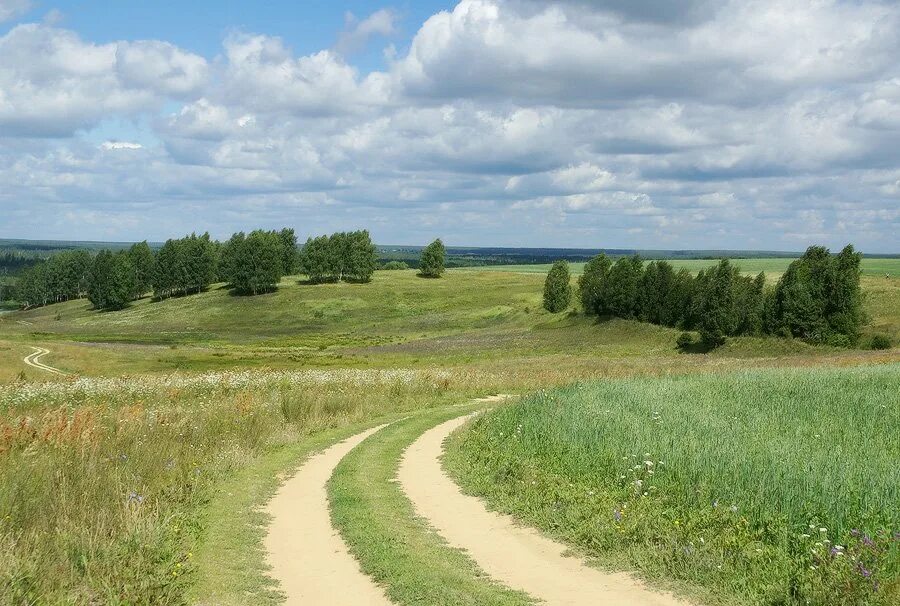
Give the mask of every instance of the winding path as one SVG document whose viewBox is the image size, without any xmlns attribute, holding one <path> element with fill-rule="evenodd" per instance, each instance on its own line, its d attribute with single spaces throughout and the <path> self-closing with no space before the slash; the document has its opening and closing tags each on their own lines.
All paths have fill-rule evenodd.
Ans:
<svg viewBox="0 0 900 606">
<path fill-rule="evenodd" d="M 578 558 L 566 556 L 567 547 L 544 536 L 535 530 L 518 525 L 511 517 L 489 511 L 479 499 L 463 494 L 457 486 L 443 471 L 440 460 L 445 438 L 468 420 L 469 414 L 442 424 L 426 432 L 406 450 L 400 465 L 398 479 L 417 512 L 453 546 L 464 550 L 494 579 L 514 589 L 522 590 L 550 605 L 683 606 L 688 604 L 668 594 L 652 591 L 627 574 L 605 572 L 588 566 Z"/>
<path fill-rule="evenodd" d="M 40 362 L 40 358 L 50 353 L 50 350 L 43 348 L 32 346 L 33 352 L 24 358 L 23 362 L 27 365 L 40 370 L 63 376 L 68 374 L 58 369 Z"/>
<path fill-rule="evenodd" d="M 347 453 L 366 438 L 384 427 L 384 424 L 352 437 L 329 448 L 307 460 L 295 475 L 286 482 L 266 508 L 272 519 L 265 541 L 272 576 L 279 581 L 288 605 L 387 606 L 391 604 L 384 592 L 374 581 L 364 574 L 339 535 L 332 527 L 328 506 L 327 483 L 336 466 Z"/>
</svg>

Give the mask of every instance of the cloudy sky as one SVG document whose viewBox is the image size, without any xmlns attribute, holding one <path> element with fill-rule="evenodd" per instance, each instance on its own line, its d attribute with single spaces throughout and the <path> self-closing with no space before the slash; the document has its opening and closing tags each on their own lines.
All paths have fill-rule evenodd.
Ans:
<svg viewBox="0 0 900 606">
<path fill-rule="evenodd" d="M 838 247 L 850 241 L 867 252 L 900 252 L 900 3 L 892 0 L 565 0 L 493 0 L 368 2 L 282 1 L 259 3 L 214 0 L 138 2 L 0 0 L 0 237 L 112 240 L 163 239 L 196 230 L 226 238 L 233 230 L 290 225 L 305 235 L 366 227 L 380 243 L 422 244 L 437 236 L 457 245 L 760 249 L 799 250 L 814 242 Z"/>
</svg>

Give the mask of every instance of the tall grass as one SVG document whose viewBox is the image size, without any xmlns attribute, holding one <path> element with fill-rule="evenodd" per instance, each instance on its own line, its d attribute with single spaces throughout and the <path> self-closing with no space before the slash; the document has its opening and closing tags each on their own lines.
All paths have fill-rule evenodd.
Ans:
<svg viewBox="0 0 900 606">
<path fill-rule="evenodd" d="M 193 553 L 203 533 L 201 511 L 218 483 L 265 452 L 328 428 L 342 426 L 388 413 L 446 402 L 451 398 L 451 378 L 437 373 L 403 371 L 316 371 L 285 373 L 215 373 L 210 375 L 110 380 L 86 380 L 65 384 L 27 385 L 0 390 L 0 604 L 183 604 L 186 589 L 192 581 Z"/>
<path fill-rule="evenodd" d="M 900 599 L 900 439 L 900 364 L 868 368 L 761 371 L 661 379 L 631 379 L 581 384 L 541 393 L 478 419 L 469 430 L 455 437 L 449 456 L 450 467 L 468 488 L 489 498 L 494 504 L 558 534 L 608 563 L 636 567 L 652 577 L 676 578 L 705 588 L 713 601 L 759 604 L 890 604 Z"/>
</svg>

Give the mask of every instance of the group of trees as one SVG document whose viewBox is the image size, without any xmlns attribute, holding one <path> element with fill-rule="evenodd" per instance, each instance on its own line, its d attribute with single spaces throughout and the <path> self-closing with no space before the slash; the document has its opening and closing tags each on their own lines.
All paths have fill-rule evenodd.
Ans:
<svg viewBox="0 0 900 606">
<path fill-rule="evenodd" d="M 224 281 L 239 294 L 256 295 L 274 290 L 282 277 L 300 270 L 307 274 L 311 283 L 339 282 L 369 282 L 378 264 L 376 249 L 368 231 L 343 232 L 309 239 L 298 254 L 295 230 L 286 228 L 279 231 L 256 230 L 247 234 L 239 231 L 223 244 L 212 239 L 208 233 L 169 240 L 155 252 L 145 241 L 118 252 L 103 250 L 94 256 L 83 250 L 62 252 L 22 272 L 18 286 L 18 299 L 24 307 L 40 306 L 75 298 L 87 297 L 98 309 L 119 309 L 150 292 L 158 299 L 201 292 L 217 281 Z M 444 271 L 446 251 L 441 241 L 437 240 L 423 250 L 420 269 L 422 276 L 439 277 Z"/>
<path fill-rule="evenodd" d="M 311 283 L 324 283 L 344 281 L 364 283 L 370 281 L 378 263 L 376 249 L 367 230 L 351 232 L 342 232 L 308 239 L 300 254 L 299 261 L 300 268 L 309 278 Z"/>
<path fill-rule="evenodd" d="M 247 235 L 242 232 L 237 233 L 222 247 L 220 265 L 220 278 L 231 285 L 237 293 L 253 295 L 273 291 L 283 276 L 294 272 L 297 264 L 297 254 L 296 237 L 293 229 L 284 228 L 281 232 L 256 230 Z"/>
<path fill-rule="evenodd" d="M 686 269 L 676 270 L 667 261 L 652 261 L 646 264 L 639 256 L 622 257 L 614 262 L 602 253 L 587 263 L 583 274 L 578 281 L 578 291 L 585 313 L 632 319 L 699 332 L 702 344 L 709 348 L 721 345 L 728 336 L 771 334 L 797 337 L 816 342 L 848 345 L 856 342 L 863 319 L 861 294 L 859 282 L 861 256 L 849 244 L 836 256 L 823 247 L 810 247 L 803 256 L 792 263 L 774 288 L 766 288 L 764 273 L 751 277 L 741 275 L 739 268 L 726 259 L 694 276 Z M 553 312 L 561 311 L 569 305 L 572 294 L 567 263 L 556 262 L 545 281 L 544 307 Z"/>
</svg>

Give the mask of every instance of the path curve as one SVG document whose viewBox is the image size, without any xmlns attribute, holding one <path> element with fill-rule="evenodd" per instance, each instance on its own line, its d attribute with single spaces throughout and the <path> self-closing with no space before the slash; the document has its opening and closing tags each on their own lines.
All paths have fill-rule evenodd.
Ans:
<svg viewBox="0 0 900 606">
<path fill-rule="evenodd" d="M 387 606 L 391 604 L 384 592 L 371 578 L 364 574 L 336 530 L 332 527 L 327 498 L 327 482 L 341 459 L 363 440 L 384 427 L 383 425 L 356 435 L 331 447 L 308 459 L 294 476 L 286 481 L 266 507 L 272 518 L 265 541 L 268 562 L 271 567 L 271 576 L 279 581 L 288 605 Z"/>
<path fill-rule="evenodd" d="M 552 606 L 598 605 L 633 606 L 687 606 L 687 602 L 682 601 L 669 594 L 653 591 L 625 573 L 608 573 L 588 566 L 579 558 L 564 556 L 569 548 L 544 536 L 535 530 L 518 525 L 512 517 L 489 511 L 479 499 L 462 493 L 458 487 L 444 472 L 440 462 L 446 437 L 465 422 L 472 415 L 465 415 L 444 423 L 426 432 L 404 452 L 397 478 L 418 513 L 453 546 L 465 550 L 489 576 L 511 588 L 522 590 Z"/>
<path fill-rule="evenodd" d="M 25 364 L 34 368 L 55 374 L 65 376 L 67 373 L 55 368 L 40 362 L 40 358 L 50 353 L 50 350 L 43 348 L 32 346 L 33 352 L 24 358 L 23 361 Z"/>
</svg>

